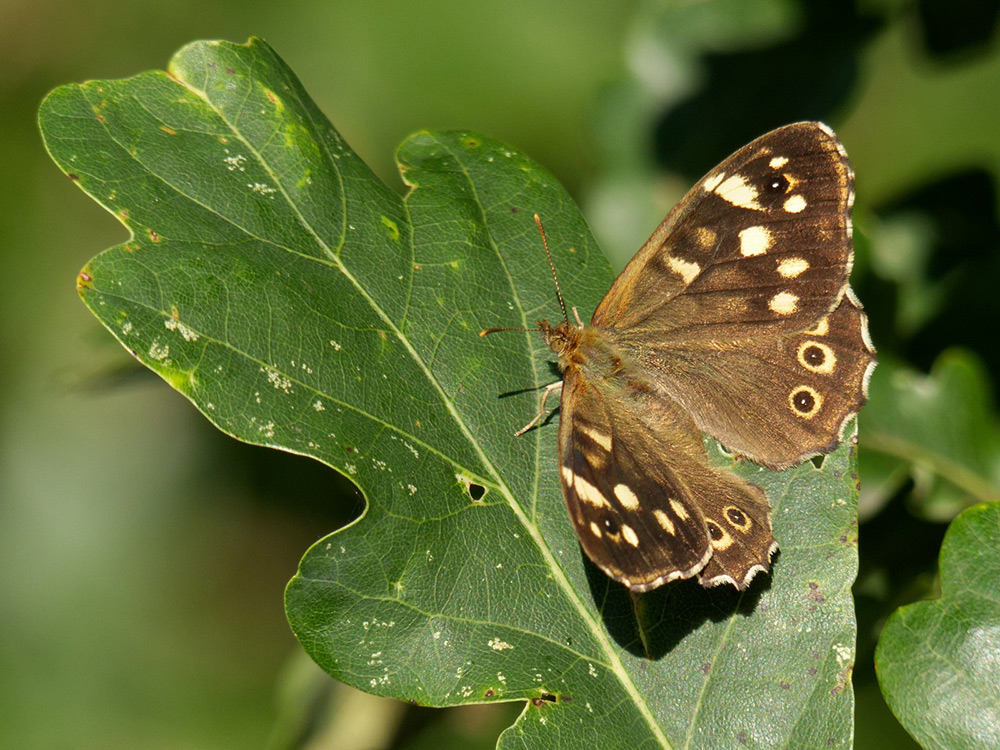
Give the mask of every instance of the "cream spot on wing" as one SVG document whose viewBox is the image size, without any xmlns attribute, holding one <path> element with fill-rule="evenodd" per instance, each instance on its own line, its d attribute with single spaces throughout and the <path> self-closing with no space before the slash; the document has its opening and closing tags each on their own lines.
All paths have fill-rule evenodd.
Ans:
<svg viewBox="0 0 1000 750">
<path fill-rule="evenodd" d="M 723 551 L 729 548 L 733 542 L 733 537 L 723 528 L 711 520 L 708 524 L 712 547 L 718 551 Z"/>
<path fill-rule="evenodd" d="M 606 451 L 610 452 L 612 444 L 610 435 L 605 434 L 590 426 L 586 425 L 577 425 L 577 429 Z"/>
<path fill-rule="evenodd" d="M 805 259 L 796 257 L 782 259 L 777 268 L 778 273 L 785 278 L 796 278 L 809 268 L 809 263 Z"/>
<path fill-rule="evenodd" d="M 762 208 L 756 200 L 758 195 L 757 191 L 753 186 L 749 185 L 741 175 L 732 175 L 716 187 L 714 192 L 728 202 L 738 207 L 754 209 L 758 210 Z"/>
<path fill-rule="evenodd" d="M 631 526 L 623 524 L 621 528 L 621 532 L 626 542 L 627 542 L 634 547 L 638 547 L 639 543 L 639 539 L 636 533 Z"/>
<path fill-rule="evenodd" d="M 716 188 L 722 181 L 725 176 L 724 173 L 720 172 L 705 179 L 703 187 L 706 192 L 713 192 Z"/>
<path fill-rule="evenodd" d="M 602 533 L 600 528 L 596 522 L 590 521 L 589 528 L 591 532 L 595 537 L 600 538 L 602 537 Z"/>
<path fill-rule="evenodd" d="M 702 250 L 709 250 L 715 245 L 717 237 L 717 233 L 713 230 L 707 227 L 698 227 L 694 232 L 695 240 Z"/>
<path fill-rule="evenodd" d="M 808 335 L 823 336 L 828 334 L 829 328 L 828 316 L 818 320 L 816 327 L 803 332 Z"/>
<path fill-rule="evenodd" d="M 669 502 L 671 507 L 677 516 L 681 521 L 687 520 L 691 516 L 684 506 L 684 505 L 675 500 L 671 499 Z"/>
<path fill-rule="evenodd" d="M 788 315 L 793 313 L 797 310 L 798 304 L 798 297 L 790 292 L 786 291 L 774 295 L 768 303 L 769 308 L 778 315 Z"/>
<path fill-rule="evenodd" d="M 592 484 L 577 474 L 574 479 L 574 488 L 580 499 L 595 507 L 606 507 L 611 508 L 610 504 L 599 490 Z"/>
<path fill-rule="evenodd" d="M 697 277 L 701 270 L 701 265 L 672 256 L 667 259 L 668 267 L 680 276 L 686 284 L 689 284 Z"/>
<path fill-rule="evenodd" d="M 796 194 L 789 197 L 784 204 L 784 211 L 791 213 L 798 213 L 805 209 L 807 205 L 806 199 L 801 194 Z"/>
<path fill-rule="evenodd" d="M 789 162 L 788 158 L 783 156 L 778 156 L 770 159 L 769 166 L 773 169 L 779 169 L 785 166 Z"/>
<path fill-rule="evenodd" d="M 614 494 L 625 508 L 633 511 L 638 509 L 640 504 L 637 496 L 626 484 L 617 484 L 614 489 Z"/>
<path fill-rule="evenodd" d="M 657 508 L 654 512 L 654 517 L 661 527 L 669 534 L 674 535 L 675 533 L 675 528 L 673 522 L 665 512 Z"/>
<path fill-rule="evenodd" d="M 563 466 L 561 469 L 561 473 L 564 481 L 567 487 L 573 487 L 575 474 L 569 467 Z"/>
<path fill-rule="evenodd" d="M 770 232 L 765 226 L 752 226 L 742 230 L 739 234 L 740 246 L 741 254 L 746 257 L 755 256 L 763 254 L 769 249 L 772 241 L 772 237 Z"/>
</svg>

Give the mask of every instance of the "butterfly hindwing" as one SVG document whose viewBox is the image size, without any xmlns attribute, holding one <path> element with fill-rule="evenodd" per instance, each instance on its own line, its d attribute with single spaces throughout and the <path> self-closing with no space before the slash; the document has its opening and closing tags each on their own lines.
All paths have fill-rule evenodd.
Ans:
<svg viewBox="0 0 1000 750">
<path fill-rule="evenodd" d="M 751 345 L 720 349 L 682 350 L 651 345 L 637 356 L 648 371 L 670 373 L 654 380 L 691 414 L 699 428 L 724 443 L 730 450 L 771 468 L 785 468 L 812 456 L 832 451 L 841 440 L 845 426 L 867 400 L 867 383 L 874 365 L 874 354 L 867 341 L 863 311 L 852 293 L 846 294 L 836 308 L 807 330 L 758 340 Z"/>
</svg>

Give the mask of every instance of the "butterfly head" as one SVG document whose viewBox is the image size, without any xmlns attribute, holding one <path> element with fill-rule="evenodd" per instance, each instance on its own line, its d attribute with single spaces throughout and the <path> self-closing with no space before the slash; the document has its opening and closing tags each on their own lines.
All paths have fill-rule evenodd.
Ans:
<svg viewBox="0 0 1000 750">
<path fill-rule="evenodd" d="M 571 355 L 579 346 L 583 329 L 574 325 L 566 320 L 553 327 L 547 320 L 537 320 L 538 329 L 541 333 L 546 344 L 558 356 L 560 369 L 564 370 Z"/>
</svg>

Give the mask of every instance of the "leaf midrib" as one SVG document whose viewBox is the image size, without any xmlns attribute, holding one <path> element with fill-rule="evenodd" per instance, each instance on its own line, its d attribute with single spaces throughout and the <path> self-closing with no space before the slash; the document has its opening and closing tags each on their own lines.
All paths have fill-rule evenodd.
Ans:
<svg viewBox="0 0 1000 750">
<path fill-rule="evenodd" d="M 505 482 L 465 424 L 431 373 L 427 370 L 427 375 L 441 394 L 455 420 L 477 454 L 496 479 L 496 483 L 517 518 L 536 544 L 565 595 L 590 630 L 595 640 L 605 653 L 608 665 L 630 697 L 660 745 L 666 750 L 673 750 L 671 745 L 611 644 L 603 627 L 593 618 L 572 586 L 558 562 L 554 552 L 545 541 L 535 523 L 531 522 Z M 495 243 L 474 182 L 461 159 L 444 144 L 437 140 L 438 145 L 452 156 L 466 180 L 490 239 L 491 247 L 500 261 L 509 282 L 522 322 L 526 322 L 525 312 L 515 289 L 512 278 Z M 535 478 L 537 495 L 537 483 L 540 442 L 536 439 L 536 465 Z M 537 366 L 533 357 L 529 357 L 532 364 L 536 386 L 540 385 Z M 409 218 L 409 206 L 404 200 L 404 207 Z"/>
</svg>

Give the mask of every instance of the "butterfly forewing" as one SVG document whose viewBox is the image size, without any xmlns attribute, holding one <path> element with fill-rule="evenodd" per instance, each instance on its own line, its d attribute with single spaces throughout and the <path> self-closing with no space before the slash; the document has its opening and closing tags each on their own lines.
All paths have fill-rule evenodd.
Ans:
<svg viewBox="0 0 1000 750">
<path fill-rule="evenodd" d="M 618 330 L 632 339 L 647 337 L 652 330 L 663 342 L 692 342 L 704 348 L 718 342 L 755 338 L 775 331 L 803 328 L 831 309 L 843 292 L 851 266 L 850 209 L 853 198 L 853 176 L 841 146 L 828 130 L 813 123 L 798 123 L 766 134 L 736 152 L 701 179 L 670 214 L 620 275 L 595 312 L 592 325 Z"/>
</svg>

